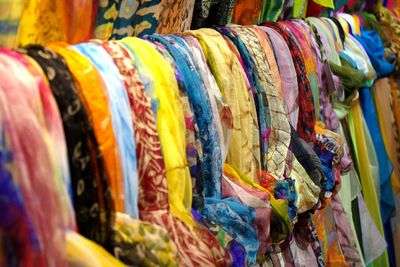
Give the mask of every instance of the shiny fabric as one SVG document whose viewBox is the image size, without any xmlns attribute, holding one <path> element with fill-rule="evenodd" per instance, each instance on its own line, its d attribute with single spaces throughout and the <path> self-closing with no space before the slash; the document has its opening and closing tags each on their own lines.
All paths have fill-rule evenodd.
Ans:
<svg viewBox="0 0 400 267">
<path fill-rule="evenodd" d="M 379 165 L 380 189 L 380 202 L 382 222 L 385 223 L 387 222 L 394 210 L 394 200 L 390 180 L 391 173 L 393 168 L 388 156 L 384 145 L 383 140 L 379 127 L 378 120 L 372 96 L 370 89 L 366 88 L 362 88 L 359 92 L 361 105 L 363 112 L 364 117 L 371 135 L 374 147 L 377 154 Z"/>
<path fill-rule="evenodd" d="M 138 218 L 138 177 L 136 153 L 131 112 L 130 112 L 128 96 L 122 81 L 118 75 L 119 72 L 112 59 L 100 45 L 91 43 L 75 45 L 74 48 L 85 56 L 91 61 L 101 74 L 107 90 L 107 94 L 111 109 L 111 119 L 119 150 L 123 177 L 124 199 L 125 212 L 135 218 Z"/>
<path fill-rule="evenodd" d="M 359 167 L 361 182 L 363 190 L 363 194 L 365 197 L 365 203 L 368 210 L 380 233 L 383 234 L 383 227 L 382 222 L 380 218 L 380 210 L 378 198 L 377 198 L 375 186 L 373 182 L 373 178 L 369 167 L 369 163 L 368 152 L 366 151 L 365 138 L 365 131 L 362 124 L 362 111 L 359 100 L 356 100 L 352 106 L 351 111 L 349 114 L 349 120 L 350 132 L 352 137 L 356 160 Z M 388 264 L 387 254 L 385 253 L 378 259 L 380 263 L 384 264 Z"/>
<path fill-rule="evenodd" d="M 88 115 L 78 94 L 77 89 L 64 59 L 51 50 L 38 46 L 31 46 L 27 48 L 28 54 L 34 58 L 41 66 L 45 72 L 50 83 L 52 92 L 57 102 L 62 118 L 68 149 L 69 166 L 71 173 L 73 201 L 77 224 L 80 233 L 84 236 L 98 243 L 109 247 L 109 243 L 111 238 L 111 227 L 113 223 L 113 218 L 114 202 L 111 195 L 107 193 L 110 188 L 104 168 L 102 155 L 96 151 L 98 146 Z M 103 217 L 101 210 L 105 210 Z"/>
</svg>

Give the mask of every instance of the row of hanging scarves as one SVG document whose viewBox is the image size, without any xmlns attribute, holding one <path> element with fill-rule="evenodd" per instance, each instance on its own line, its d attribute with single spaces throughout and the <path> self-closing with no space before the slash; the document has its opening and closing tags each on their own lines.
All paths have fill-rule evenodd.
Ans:
<svg viewBox="0 0 400 267">
<path fill-rule="evenodd" d="M 1 265 L 56 266 L 116 266 L 120 264 L 154 266 L 195 265 L 209 266 L 244 265 L 302 266 L 308 263 L 317 266 L 357 265 L 394 266 L 399 245 L 398 215 L 394 217 L 399 191 L 399 160 L 398 147 L 399 106 L 398 85 L 395 76 L 386 77 L 398 66 L 398 19 L 383 9 L 379 23 L 370 14 L 350 15 L 341 13 L 331 18 L 311 18 L 252 26 L 231 25 L 217 28 L 189 31 L 182 35 L 148 35 L 145 39 L 131 38 L 106 42 L 96 40 L 72 46 L 62 43 L 51 43 L 46 46 L 26 46 L 16 51 L 1 49 L 1 140 L 1 187 L 4 218 L 1 222 Z"/>
<path fill-rule="evenodd" d="M 369 0 L 353 0 L 349 1 L 337 0 L 276 0 L 272 1 L 262 0 L 154 0 L 143 1 L 123 0 L 98 0 L 94 1 L 82 0 L 65 1 L 45 0 L 1 0 L 0 5 L 0 41 L 3 47 L 13 48 L 20 45 L 37 44 L 44 44 L 54 41 L 62 41 L 70 43 L 77 43 L 93 38 L 104 40 L 119 39 L 130 36 L 142 36 L 156 32 L 162 34 L 182 32 L 191 29 L 211 27 L 215 25 L 221 26 L 231 23 L 244 25 L 259 24 L 268 21 L 273 21 L 310 16 L 328 15 L 334 12 L 355 12 L 366 11 L 376 13 L 380 12 L 381 6 L 393 11 L 399 8 L 400 2 L 396 0 L 385 0 L 381 1 Z"/>
</svg>

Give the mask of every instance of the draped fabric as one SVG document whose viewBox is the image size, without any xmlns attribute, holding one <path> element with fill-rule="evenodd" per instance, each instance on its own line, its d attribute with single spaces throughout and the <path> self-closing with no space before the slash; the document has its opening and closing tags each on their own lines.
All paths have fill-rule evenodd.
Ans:
<svg viewBox="0 0 400 267">
<path fill-rule="evenodd" d="M 192 36 L 186 35 L 182 35 L 183 39 L 185 40 L 193 54 L 194 60 L 194 64 L 195 63 L 205 84 L 206 89 L 210 99 L 213 116 L 218 131 L 218 135 L 220 140 L 220 144 L 222 157 L 222 162 L 225 162 L 228 153 L 228 149 L 230 144 L 230 139 L 232 127 L 232 113 L 230 109 L 222 95 L 213 75 L 212 75 L 208 66 L 199 42 Z"/>
<path fill-rule="evenodd" d="M 165 39 L 159 36 L 153 36 L 148 37 L 154 40 L 163 43 L 174 58 L 184 78 L 183 82 L 188 95 L 189 101 L 193 109 L 199 132 L 197 134 L 202 144 L 203 157 L 201 169 L 203 173 L 200 176 L 207 178 L 204 182 L 204 195 L 207 197 L 221 198 L 221 185 L 220 183 L 222 175 L 221 150 L 219 144 L 219 138 L 211 111 L 211 104 L 199 74 L 196 70 L 193 61 L 188 52 L 188 48 L 185 42 L 181 39 L 167 35 Z"/>
<path fill-rule="evenodd" d="M 231 15 L 236 3 L 236 0 L 196 0 L 195 3 L 193 18 L 192 22 L 191 29 L 196 29 L 206 27 L 210 27 L 214 25 L 218 25 L 221 26 L 225 25 L 230 21 Z"/>
<path fill-rule="evenodd" d="M 106 173 L 112 188 L 112 193 L 115 200 L 115 210 L 124 210 L 122 183 L 122 175 L 119 154 L 114 133 L 112 128 L 110 111 L 106 96 L 103 90 L 103 82 L 97 71 L 90 62 L 90 61 L 76 52 L 65 48 L 59 45 L 54 44 L 49 47 L 62 56 L 66 62 L 77 85 L 78 94 L 83 100 L 84 106 L 88 113 L 93 127 L 98 146 L 104 158 L 104 164 Z"/>
<path fill-rule="evenodd" d="M 68 41 L 68 35 L 71 29 L 70 26 L 71 19 L 70 15 L 71 9 L 71 5 L 68 5 L 65 1 L 47 0 L 43 1 L 35 0 L 30 1 L 25 1 L 18 30 L 17 45 L 22 46 L 33 44 L 39 44 L 44 45 L 49 42 L 64 42 Z M 40 16 L 36 15 L 40 13 Z"/>
<path fill-rule="evenodd" d="M 122 76 L 129 99 L 130 107 L 134 112 L 131 113 L 135 131 L 136 151 L 138 160 L 139 190 L 138 204 L 139 208 L 139 215 L 143 212 L 159 209 L 168 209 L 166 185 L 165 184 L 165 171 L 164 162 L 162 156 L 160 141 L 156 131 L 156 125 L 151 108 L 151 99 L 146 95 L 144 87 L 139 77 L 138 71 L 130 58 L 129 52 L 122 46 L 114 41 L 101 43 L 102 45 L 112 57 Z"/>
<path fill-rule="evenodd" d="M 233 127 L 231 141 L 227 159 L 227 163 L 237 167 L 242 170 L 245 174 L 251 177 L 257 177 L 257 166 L 261 166 L 259 162 L 251 156 L 253 149 L 251 143 L 247 142 L 253 134 L 251 125 L 253 125 L 252 108 L 253 103 L 251 95 L 247 88 L 245 78 L 241 69 L 239 61 L 233 55 L 223 38 L 218 32 L 210 29 L 203 29 L 195 31 L 190 31 L 187 33 L 194 36 L 199 40 L 210 68 L 224 97 L 231 109 L 233 117 Z M 226 75 L 234 78 L 233 80 L 225 79 Z M 245 160 L 250 158 L 253 160 L 249 161 Z"/>
<path fill-rule="evenodd" d="M 289 124 L 285 115 L 282 98 L 279 92 L 281 90 L 280 85 L 280 81 L 275 81 L 273 75 L 273 70 L 277 71 L 277 67 L 273 57 L 271 47 L 268 47 L 266 42 L 262 47 L 258 40 L 257 36 L 251 29 L 235 27 L 244 42 L 247 43 L 247 47 L 254 58 L 257 65 L 256 72 L 266 91 L 265 92 L 268 100 L 269 114 L 271 117 L 271 132 L 269 136 L 269 143 L 267 157 L 267 168 L 268 172 L 274 175 L 277 180 L 282 179 L 287 155 L 289 140 L 290 142 L 290 131 Z M 269 64 L 260 64 L 263 62 L 269 62 Z M 267 55 L 265 51 L 269 52 Z"/>
<path fill-rule="evenodd" d="M 151 1 L 142 2 L 126 1 L 99 1 L 98 12 L 96 23 L 96 27 L 94 36 L 99 39 L 104 40 L 121 38 L 131 36 L 138 36 L 155 32 L 159 18 L 162 6 L 162 0 L 153 0 Z"/>
<path fill-rule="evenodd" d="M 143 36 L 147 34 L 151 34 L 156 32 L 161 33 L 175 33 L 184 31 L 190 29 L 193 14 L 194 4 L 195 0 L 181 0 L 177 1 L 169 0 L 161 0 L 139 1 L 126 0 L 122 1 L 99 1 L 99 7 L 96 24 L 95 37 L 102 40 L 117 39 L 132 36 Z"/>
<path fill-rule="evenodd" d="M 202 146 L 199 135 L 199 128 L 194 116 L 193 108 L 189 101 L 188 95 L 183 81 L 183 77 L 174 60 L 171 54 L 163 44 L 159 42 L 152 42 L 154 46 L 173 68 L 176 78 L 179 90 L 180 100 L 181 98 L 186 129 L 185 133 L 186 147 L 186 156 L 192 180 L 192 208 L 201 211 L 204 206 L 204 178 L 202 175 L 203 155 Z"/>
<path fill-rule="evenodd" d="M 252 122 L 255 126 L 255 127 L 260 129 L 259 133 L 253 136 L 253 155 L 261 164 L 260 169 L 256 178 L 261 179 L 260 171 L 266 171 L 266 161 L 267 157 L 269 129 L 268 125 L 270 124 L 270 117 L 268 113 L 268 108 L 265 102 L 267 101 L 264 88 L 262 86 L 254 70 L 255 66 L 255 62 L 251 57 L 249 52 L 245 45 L 233 28 L 225 27 L 218 30 L 219 32 L 234 43 L 240 54 L 240 58 L 245 66 L 245 72 L 250 84 L 250 89 L 254 99 L 254 108 L 257 113 L 257 120 Z"/>
<path fill-rule="evenodd" d="M 368 154 L 365 150 L 366 150 L 365 139 L 365 133 L 362 124 L 362 112 L 359 100 L 357 100 L 353 105 L 349 114 L 349 122 L 351 135 L 356 138 L 352 138 L 354 145 L 356 154 L 355 155 L 356 160 L 359 167 L 361 182 L 365 199 L 366 207 L 371 214 L 371 216 L 377 227 L 380 233 L 383 234 L 383 227 L 382 222 L 380 219 L 380 209 L 372 176 L 371 171 L 367 164 L 369 163 Z M 381 263 L 387 262 L 387 257 L 380 257 Z"/>
<path fill-rule="evenodd" d="M 29 46 L 27 49 L 28 54 L 34 58 L 41 66 L 47 77 L 61 113 L 68 148 L 69 166 L 71 172 L 73 199 L 78 228 L 81 234 L 95 241 L 100 244 L 105 244 L 105 242 L 110 242 L 111 227 L 113 220 L 114 201 L 111 195 L 107 193 L 110 189 L 104 167 L 103 158 L 101 154 L 98 150 L 98 145 L 88 115 L 78 94 L 77 89 L 64 59 L 52 51 L 46 48 L 38 46 Z M 91 166 L 99 166 L 95 170 Z M 102 216 L 101 211 L 104 211 L 105 216 Z M 92 181 L 96 181 L 95 185 Z"/>
<path fill-rule="evenodd" d="M 298 93 L 299 113 L 299 117 L 298 122 L 296 126 L 293 125 L 299 133 L 302 138 L 307 141 L 311 141 L 314 127 L 315 123 L 315 115 L 313 111 L 312 98 L 312 93 L 309 81 L 306 76 L 306 72 L 304 62 L 300 51 L 298 46 L 290 36 L 290 33 L 277 24 L 269 23 L 265 23 L 265 26 L 272 28 L 278 32 L 285 40 L 290 50 L 294 64 L 296 69 L 298 85 L 299 95 Z"/>
<path fill-rule="evenodd" d="M 187 164 L 185 150 L 184 123 L 181 103 L 179 97 L 177 85 L 172 69 L 157 51 L 148 42 L 135 38 L 126 38 L 123 43 L 131 47 L 133 51 L 144 68 L 159 71 L 159 67 L 151 66 L 149 58 L 145 58 L 139 54 L 140 49 L 139 45 L 144 46 L 144 51 L 151 52 L 154 58 L 161 62 L 168 72 L 158 78 L 154 83 L 155 92 L 159 101 L 165 101 L 164 105 L 160 105 L 157 114 L 157 127 L 161 144 L 166 172 L 167 185 L 169 198 L 169 204 L 173 214 L 183 221 L 194 226 L 194 222 L 189 212 L 191 205 L 191 181 L 189 171 Z M 165 82 L 168 85 L 169 91 L 162 90 Z M 138 68 L 139 72 L 142 68 Z"/>
<path fill-rule="evenodd" d="M 31 221 L 31 226 L 37 234 L 32 235 L 35 253 L 24 254 L 25 258 L 15 260 L 32 265 L 47 265 L 53 262 L 59 266 L 67 266 L 65 248 L 65 240 L 64 229 L 68 228 L 70 211 L 65 205 L 64 200 L 67 196 L 64 188 L 60 187 L 62 184 L 59 167 L 56 161 L 57 157 L 49 148 L 53 146 L 55 141 L 62 142 L 62 140 L 52 139 L 56 136 L 48 130 L 57 130 L 58 125 L 62 127 L 61 120 L 57 110 L 53 109 L 55 102 L 45 81 L 34 66 L 30 65 L 28 60 L 17 53 L 5 50 L 0 51 L 2 81 L 1 94 L 2 108 L 7 116 L 3 119 L 8 122 L 12 120 L 19 122 L 14 124 L 7 123 L 6 134 L 12 137 L 11 141 L 17 166 L 16 174 L 18 178 L 19 191 L 24 200 L 28 215 Z M 7 74 L 10 70 L 20 73 L 22 79 L 15 79 Z M 32 73 L 25 67 L 30 66 Z M 5 105 L 11 101 L 14 105 Z M 52 214 L 50 220 L 47 214 Z M 42 99 L 49 101 L 42 103 Z M 39 120 L 39 114 L 43 119 Z M 59 143 L 60 147 L 65 144 Z M 57 128 L 48 128 L 52 126 Z"/>
<path fill-rule="evenodd" d="M 297 75 L 295 69 L 294 63 L 290 55 L 290 51 L 284 39 L 274 29 L 262 26 L 259 28 L 267 33 L 269 40 L 274 51 L 281 79 L 282 90 L 284 102 L 284 106 L 290 125 L 297 125 L 299 109 L 298 105 L 296 100 L 298 95 L 298 90 Z"/>
<path fill-rule="evenodd" d="M 141 1 L 35 0 L 18 1 L 0 0 L 0 44 L 12 49 L 0 48 L 0 209 L 4 218 L 0 219 L 0 266 L 238 266 L 394 266 L 399 260 L 399 217 L 400 133 L 399 26 L 399 11 L 391 0 L 376 3 L 372 1 L 292 0 L 153 0 Z M 362 11 L 348 15 L 344 10 Z M 363 12 L 364 9 L 374 10 L 374 14 Z"/>
<path fill-rule="evenodd" d="M 225 255 L 225 252 L 213 235 L 207 229 L 194 225 L 193 219 L 188 211 L 189 207 L 183 200 L 192 200 L 184 196 L 186 188 L 179 179 L 185 178 L 189 171 L 185 164 L 184 136 L 183 132 L 185 128 L 183 118 L 177 121 L 171 118 L 178 118 L 184 114 L 178 114 L 177 110 L 182 110 L 179 100 L 177 84 L 173 77 L 173 70 L 157 51 L 148 42 L 135 38 L 128 38 L 123 43 L 124 47 L 130 47 L 129 51 L 130 55 L 134 60 L 136 68 L 139 64 L 138 72 L 144 72 L 151 69 L 159 74 L 154 82 L 154 88 L 160 103 L 156 121 L 163 154 L 166 173 L 166 179 L 159 180 L 160 184 L 156 192 L 162 193 L 164 188 L 168 189 L 169 202 L 171 213 L 166 208 L 162 209 L 158 208 L 151 211 L 141 213 L 141 219 L 154 223 L 163 227 L 167 230 L 176 247 L 179 254 L 179 263 L 185 266 L 191 266 L 195 264 L 205 264 L 219 266 L 226 266 L 230 261 L 230 257 Z M 161 65 L 156 66 L 151 64 L 152 60 L 157 60 Z M 148 183 L 154 183 L 158 181 L 154 179 L 147 181 L 142 181 Z M 168 195 L 159 196 L 161 201 Z M 180 189 L 177 185 L 183 185 Z M 191 190 L 191 186 L 187 188 Z M 170 105 L 173 103 L 177 105 Z"/>
<path fill-rule="evenodd" d="M 304 28 L 299 26 L 296 23 L 289 21 L 285 22 L 280 22 L 283 24 L 289 29 L 298 44 L 303 57 L 308 79 L 310 83 L 311 88 L 313 97 L 313 101 L 315 108 L 314 115 L 315 113 L 316 120 L 319 120 L 320 114 L 319 115 L 320 100 L 317 75 L 316 72 L 316 59 L 312 52 L 312 48 L 311 41 L 307 34 L 304 33 Z"/>
<path fill-rule="evenodd" d="M 129 111 L 129 102 L 127 94 L 122 81 L 117 74 L 119 73 L 117 68 L 113 62 L 112 59 L 100 45 L 91 43 L 77 45 L 73 48 L 89 58 L 93 64 L 105 79 L 104 80 L 106 92 L 110 105 L 112 124 L 117 142 L 117 144 L 120 155 L 123 179 L 124 199 L 125 212 L 135 218 L 138 218 L 138 178 L 135 148 L 135 144 L 131 114 Z"/>
</svg>

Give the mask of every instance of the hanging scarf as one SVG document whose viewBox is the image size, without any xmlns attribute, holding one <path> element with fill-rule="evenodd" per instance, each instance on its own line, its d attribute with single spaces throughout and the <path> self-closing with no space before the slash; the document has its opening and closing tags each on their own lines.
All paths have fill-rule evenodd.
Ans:
<svg viewBox="0 0 400 267">
<path fill-rule="evenodd" d="M 285 166 L 288 149 L 288 145 L 290 141 L 290 133 L 289 124 L 285 115 L 282 98 L 279 93 L 281 89 L 275 86 L 279 86 L 280 82 L 278 80 L 276 85 L 274 83 L 273 71 L 277 72 L 277 65 L 271 63 L 275 62 L 272 50 L 270 46 L 268 48 L 266 42 L 261 46 L 260 42 L 255 32 L 251 29 L 240 27 L 233 27 L 237 32 L 246 45 L 254 59 L 257 67 L 255 70 L 266 91 L 271 119 L 271 133 L 269 137 L 269 144 L 267 158 L 267 170 L 278 180 L 282 179 Z M 264 64 L 268 61 L 268 65 Z M 275 152 L 280 151 L 279 154 Z"/>
<path fill-rule="evenodd" d="M 181 0 L 177 1 L 167 0 L 152 0 L 144 2 L 124 1 L 99 1 L 99 8 L 97 18 L 97 23 L 95 33 L 95 37 L 102 40 L 116 39 L 120 39 L 131 36 L 143 36 L 147 34 L 160 33 L 182 32 L 189 29 L 192 21 L 192 17 L 195 1 L 193 0 Z"/>
<path fill-rule="evenodd" d="M 173 73 L 168 73 L 153 82 L 156 90 L 157 97 L 161 102 L 161 92 L 157 91 L 163 89 L 162 82 L 165 78 L 175 91 L 168 92 L 164 92 L 163 100 L 166 101 L 169 97 L 170 104 L 166 106 L 160 106 L 157 115 L 157 126 L 160 138 L 166 171 L 168 194 L 169 192 L 169 203 L 172 213 L 181 220 L 190 225 L 195 225 L 194 221 L 189 212 L 191 207 L 192 189 L 190 175 L 187 165 L 185 149 L 185 125 L 183 115 L 181 102 L 179 100 L 179 95 L 176 80 Z M 162 64 L 172 71 L 172 69 L 167 62 L 148 42 L 135 38 L 125 38 L 122 43 L 126 47 L 130 47 L 133 53 L 137 54 L 139 50 L 139 45 L 145 45 L 145 51 L 150 51 L 154 56 L 162 61 Z M 144 59 L 140 56 L 140 60 L 146 69 L 153 70 L 153 76 L 156 70 L 148 68 L 148 63 L 150 59 Z M 175 102 L 179 105 L 170 106 Z M 172 76 L 168 76 L 168 81 L 166 77 L 167 74 Z M 169 135 L 174 132 L 174 136 Z"/>
<path fill-rule="evenodd" d="M 187 91 L 184 84 L 183 77 L 174 59 L 163 44 L 158 42 L 153 42 L 154 46 L 157 50 L 168 62 L 174 70 L 177 82 L 185 120 L 186 130 L 185 138 L 186 140 L 186 156 L 192 180 L 192 208 L 201 211 L 204 206 L 204 177 L 202 172 L 203 160 L 204 159 L 203 154 L 202 144 L 200 140 L 198 124 L 194 117 L 194 113 L 193 108 L 189 101 Z"/>
<path fill-rule="evenodd" d="M 23 263 L 28 266 L 34 266 L 35 260 L 31 253 L 38 249 L 38 232 L 34 229 L 32 220 L 29 215 L 28 205 L 25 204 L 21 191 L 21 184 L 17 183 L 17 173 L 14 169 L 18 163 L 15 160 L 17 155 L 16 151 L 17 147 L 11 149 L 12 141 L 12 136 L 16 134 L 11 132 L 11 128 L 6 125 L 13 125 L 8 108 L 9 104 L 5 103 L 6 99 L 1 85 L 0 88 L 0 178 L 0 192 L 2 196 L 0 203 L 0 207 L 4 217 L 0 223 L 0 229 L 4 235 L 3 238 L 10 241 L 4 244 L 4 248 L 16 256 L 2 259 L 0 263 L 5 265 L 17 264 Z"/>
<path fill-rule="evenodd" d="M 190 50 L 191 50 L 195 59 L 194 61 L 201 76 L 205 83 L 205 87 L 209 95 L 210 100 L 213 113 L 214 120 L 216 120 L 216 125 L 218 132 L 220 140 L 221 151 L 222 155 L 222 162 L 225 162 L 228 152 L 230 142 L 230 138 L 233 125 L 232 124 L 233 120 L 232 113 L 223 96 L 207 64 L 200 44 L 197 39 L 192 36 L 186 35 L 182 35 L 182 36 L 188 45 Z"/>
<path fill-rule="evenodd" d="M 68 68 L 63 58 L 58 55 L 54 52 L 40 46 L 29 46 L 27 49 L 28 54 L 34 58 L 41 66 L 45 72 L 50 83 L 53 94 L 56 100 L 62 116 L 68 149 L 69 165 L 71 171 L 73 199 L 75 212 L 77 215 L 77 225 L 80 233 L 90 239 L 109 247 L 106 243 L 110 242 L 111 228 L 113 224 L 113 215 L 114 205 L 112 196 L 107 193 L 109 189 L 108 181 L 104 169 L 102 159 L 96 157 L 97 151 L 91 151 L 98 146 L 93 130 L 73 80 Z M 101 210 L 105 210 L 105 216 L 101 216 Z M 93 168 L 93 166 L 98 166 L 98 168 Z M 99 209 L 93 208 L 98 206 Z M 96 184 L 92 183 L 96 180 Z"/>
<path fill-rule="evenodd" d="M 112 123 L 120 155 L 124 185 L 124 192 L 125 212 L 135 218 L 138 218 L 138 176 L 135 144 L 132 120 L 129 104 L 128 96 L 122 81 L 119 77 L 119 72 L 112 59 L 100 45 L 91 43 L 77 45 L 73 48 L 88 57 L 101 74 L 107 90 L 107 94 L 111 109 L 111 115 Z"/>
<path fill-rule="evenodd" d="M 265 26 L 272 28 L 278 32 L 285 40 L 290 50 L 296 70 L 299 89 L 298 101 L 299 105 L 299 119 L 297 125 L 297 130 L 302 138 L 307 141 L 311 141 L 314 127 L 315 123 L 315 114 L 313 113 L 314 107 L 312 103 L 312 93 L 311 89 L 310 84 L 305 74 L 306 74 L 304 63 L 301 53 L 298 46 L 290 36 L 290 33 L 277 24 L 269 23 L 265 23 Z"/>
<path fill-rule="evenodd" d="M 234 9 L 232 15 L 232 22 L 236 24 L 245 25 L 259 24 L 258 23 L 260 18 L 261 12 L 262 6 L 263 8 L 262 1 L 263 0 L 236 0 L 235 8 Z"/>
<path fill-rule="evenodd" d="M 253 117 L 252 109 L 253 110 L 254 101 L 246 85 L 246 78 L 240 63 L 232 52 L 223 38 L 218 32 L 210 29 L 200 29 L 202 30 L 191 31 L 186 33 L 197 38 L 201 45 L 211 71 L 214 76 L 221 91 L 231 109 L 233 117 L 233 125 L 232 136 L 227 159 L 227 163 L 240 169 L 247 175 L 253 178 L 257 177 L 258 167 L 261 164 L 252 156 L 253 152 L 252 142 L 247 141 L 252 140 L 254 120 L 258 120 Z M 227 75 L 235 79 L 226 79 Z"/>
<path fill-rule="evenodd" d="M 52 124 L 57 125 L 57 120 L 61 123 L 60 117 L 55 116 L 52 103 L 42 101 L 51 96 L 46 92 L 40 92 L 46 85 L 42 77 L 30 73 L 28 67 L 33 68 L 27 59 L 12 51 L 0 50 L 0 73 L 2 73 L 2 84 L 1 88 L 2 96 L 2 107 L 7 108 L 6 112 L 9 122 L 7 132 L 13 134 L 11 145 L 13 149 L 15 158 L 19 189 L 33 226 L 38 237 L 35 241 L 35 248 L 29 260 L 34 266 L 50 266 L 54 263 L 58 266 L 67 266 L 65 248 L 65 229 L 69 228 L 67 219 L 70 211 L 63 202 L 66 197 L 65 184 L 62 184 L 64 191 L 60 186 L 59 166 L 54 162 L 56 153 L 52 149 L 58 145 L 62 148 L 62 142 L 56 145 L 50 131 L 55 129 L 46 127 Z M 40 89 L 40 83 L 45 85 Z M 47 214 L 53 214 L 50 218 Z M 13 103 L 11 105 L 5 103 Z"/>
<path fill-rule="evenodd" d="M 306 26 L 300 26 L 292 21 L 280 22 L 283 24 L 289 29 L 292 34 L 292 37 L 296 40 L 299 45 L 300 50 L 303 56 L 305 66 L 312 91 L 313 98 L 313 102 L 315 107 L 315 114 L 316 120 L 320 120 L 320 92 L 318 86 L 317 65 L 316 67 L 318 57 L 315 57 L 313 51 L 313 46 L 310 35 L 305 30 Z"/>
<path fill-rule="evenodd" d="M 36 80 L 38 85 L 40 98 L 43 106 L 43 114 L 39 114 L 44 117 L 42 117 L 44 125 L 49 135 L 49 146 L 58 147 L 58 150 L 50 150 L 51 162 L 55 172 L 55 183 L 62 199 L 63 208 L 69 211 L 64 213 L 64 219 L 71 229 L 75 229 L 75 219 L 72 211 L 71 200 L 72 195 L 71 188 L 70 171 L 69 173 L 67 154 L 64 132 L 63 131 L 61 117 L 55 100 L 45 76 L 40 67 L 31 57 L 12 52 L 8 52 L 5 49 L 4 53 L 6 53 L 20 61 L 26 67 Z M 69 199 L 64 198 L 69 194 Z"/>
<path fill-rule="evenodd" d="M 196 0 L 195 5 L 192 24 L 190 29 L 194 29 L 205 28 L 210 27 L 214 25 L 222 26 L 228 24 L 231 18 L 232 12 L 235 6 L 236 0 L 218 0 L 214 1 L 206 0 Z"/>
<path fill-rule="evenodd" d="M 237 33 L 232 29 L 228 27 L 225 27 L 218 30 L 222 34 L 228 38 L 234 43 L 240 54 L 244 64 L 246 67 L 246 73 L 250 83 L 253 96 L 258 119 L 257 123 L 260 129 L 259 134 L 258 132 L 259 138 L 253 142 L 259 143 L 260 151 L 255 151 L 257 158 L 261 152 L 261 171 L 267 171 L 266 161 L 267 157 L 268 145 L 268 138 L 270 129 L 270 117 L 266 103 L 267 99 L 265 94 L 265 90 L 262 86 L 259 79 L 254 71 L 255 63 L 248 50 L 243 42 L 239 37 Z"/>
<path fill-rule="evenodd" d="M 283 100 L 286 113 L 288 117 L 289 123 L 292 125 L 297 125 L 299 109 L 296 99 L 297 99 L 298 93 L 297 75 L 295 69 L 293 61 L 290 55 L 290 51 L 284 39 L 276 31 L 271 28 L 260 26 L 260 29 L 267 33 L 270 42 L 277 62 L 281 79 L 282 89 L 284 101 Z"/>
<path fill-rule="evenodd" d="M 210 102 L 204 86 L 204 84 L 194 66 L 193 60 L 188 52 L 188 48 L 185 42 L 180 38 L 168 35 L 164 37 L 153 35 L 148 38 L 164 44 L 173 57 L 182 75 L 184 86 L 187 92 L 191 106 L 192 105 L 199 132 L 198 135 L 202 144 L 203 158 L 202 174 L 204 181 L 204 195 L 207 197 L 221 198 L 221 182 L 222 172 L 221 153 L 218 140 L 218 135 L 212 115 Z"/>
<path fill-rule="evenodd" d="M 123 181 L 119 153 L 114 133 L 112 128 L 110 111 L 106 96 L 103 90 L 103 82 L 97 71 L 87 58 L 72 50 L 64 48 L 60 45 L 56 44 L 51 44 L 49 48 L 61 55 L 65 60 L 77 86 L 77 92 L 81 99 L 85 109 L 89 114 L 98 146 L 104 160 L 104 167 L 111 186 L 112 193 L 115 200 L 115 210 L 124 210 L 124 203 L 123 199 L 124 194 L 122 186 Z"/>
<path fill-rule="evenodd" d="M 204 264 L 220 266 L 226 266 L 231 260 L 229 254 L 225 254 L 225 252 L 217 240 L 207 229 L 195 226 L 193 219 L 187 210 L 191 207 L 184 206 L 183 199 L 192 199 L 184 196 L 186 195 L 184 182 L 190 181 L 189 171 L 186 166 L 185 161 L 185 149 L 184 124 L 182 108 L 179 99 L 178 89 L 172 68 L 150 43 L 136 38 L 126 38 L 121 43 L 129 52 L 134 61 L 139 73 L 141 72 L 145 73 L 151 71 L 154 78 L 154 84 L 147 84 L 149 92 L 155 91 L 160 102 L 159 109 L 157 113 L 157 128 L 161 144 L 166 171 L 166 178 L 167 185 L 162 185 L 166 182 L 164 178 L 156 181 L 152 178 L 152 182 L 157 182 L 158 187 L 156 192 L 168 189 L 169 201 L 170 207 L 172 214 L 167 210 L 156 209 L 152 212 L 146 213 L 142 212 L 143 220 L 158 224 L 167 230 L 178 251 L 180 264 L 187 266 L 191 266 L 199 264 Z M 152 64 L 156 61 L 157 65 Z"/>
</svg>

